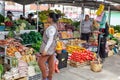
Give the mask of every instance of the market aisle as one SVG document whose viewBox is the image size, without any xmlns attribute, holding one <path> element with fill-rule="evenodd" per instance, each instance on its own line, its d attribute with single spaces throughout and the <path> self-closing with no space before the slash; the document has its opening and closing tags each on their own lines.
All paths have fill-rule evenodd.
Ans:
<svg viewBox="0 0 120 80">
<path fill-rule="evenodd" d="M 91 71 L 89 67 L 89 66 L 82 67 L 78 68 L 74 68 L 69 66 L 67 68 L 61 69 L 61 73 L 56 74 L 54 75 L 54 79 L 52 80 L 120 80 L 120 63 L 119 59 L 120 61 L 120 56 L 116 55 L 113 56 L 108 58 L 107 58 L 104 64 L 104 68 L 103 68 L 102 72 L 96 73 Z"/>
</svg>

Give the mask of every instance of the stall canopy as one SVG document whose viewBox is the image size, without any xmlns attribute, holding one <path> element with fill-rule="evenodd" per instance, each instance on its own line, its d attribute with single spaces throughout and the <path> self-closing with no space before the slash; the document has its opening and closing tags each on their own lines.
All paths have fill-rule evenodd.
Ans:
<svg viewBox="0 0 120 80">
<path fill-rule="evenodd" d="M 11 1 L 24 5 L 31 4 L 35 2 L 37 0 L 5 0 L 7 1 Z"/>
<path fill-rule="evenodd" d="M 93 9 L 98 8 L 99 4 L 103 2 L 102 1 L 96 0 L 5 0 L 7 1 L 11 1 L 24 5 L 35 3 L 35 2 L 39 2 L 39 4 L 60 4 L 72 6 L 79 6 L 77 7 L 82 6 L 83 2 L 84 4 L 84 6 L 90 8 L 95 8 Z M 111 8 L 111 10 L 116 10 L 114 11 L 120 10 L 120 9 L 118 9 L 114 6 L 109 3 L 106 2 L 104 3 L 106 7 L 105 8 L 107 11 L 109 5 Z M 120 1 L 118 0 L 107 0 L 105 1 L 119 2 L 120 4 Z"/>
<path fill-rule="evenodd" d="M 108 1 L 120 4 L 120 0 L 105 0 Z"/>
</svg>

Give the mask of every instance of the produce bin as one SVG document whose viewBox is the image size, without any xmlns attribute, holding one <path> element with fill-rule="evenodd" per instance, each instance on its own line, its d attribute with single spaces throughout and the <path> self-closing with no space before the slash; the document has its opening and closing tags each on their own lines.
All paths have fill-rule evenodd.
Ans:
<svg viewBox="0 0 120 80">
<path fill-rule="evenodd" d="M 57 54 L 57 56 L 56 56 L 59 61 L 58 67 L 59 69 L 67 67 L 68 54 L 67 52 L 62 53 L 64 52 L 60 53 L 62 54 Z"/>
<path fill-rule="evenodd" d="M 0 26 L 0 31 L 4 31 L 5 30 L 5 26 Z"/>
</svg>

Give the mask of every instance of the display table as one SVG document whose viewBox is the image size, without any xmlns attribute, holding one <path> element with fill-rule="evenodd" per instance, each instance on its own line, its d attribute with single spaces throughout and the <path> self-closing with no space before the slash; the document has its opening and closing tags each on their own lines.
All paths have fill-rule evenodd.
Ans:
<svg viewBox="0 0 120 80">
<path fill-rule="evenodd" d="M 9 31 L 0 31 L 0 40 L 5 39 L 5 35 L 7 35 Z M 29 31 L 33 31 L 37 32 L 37 30 L 20 30 L 20 34 L 27 33 L 31 32 Z M 16 32 L 15 31 L 15 33 L 16 33 Z"/>
</svg>

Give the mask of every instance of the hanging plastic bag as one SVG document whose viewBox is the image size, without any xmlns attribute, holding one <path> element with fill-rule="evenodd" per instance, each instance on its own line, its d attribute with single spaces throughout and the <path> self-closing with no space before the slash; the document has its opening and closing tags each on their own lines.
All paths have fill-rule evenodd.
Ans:
<svg viewBox="0 0 120 80">
<path fill-rule="evenodd" d="M 106 20 L 107 17 L 105 13 L 104 14 L 102 18 L 102 21 L 100 23 L 100 28 L 105 28 Z"/>
<path fill-rule="evenodd" d="M 104 13 L 103 11 L 101 15 L 96 17 L 96 21 L 98 22 L 101 22 L 104 15 Z"/>
<path fill-rule="evenodd" d="M 100 16 L 104 10 L 104 6 L 105 8 L 104 4 L 100 4 L 98 9 L 96 13 L 97 16 Z"/>
</svg>

